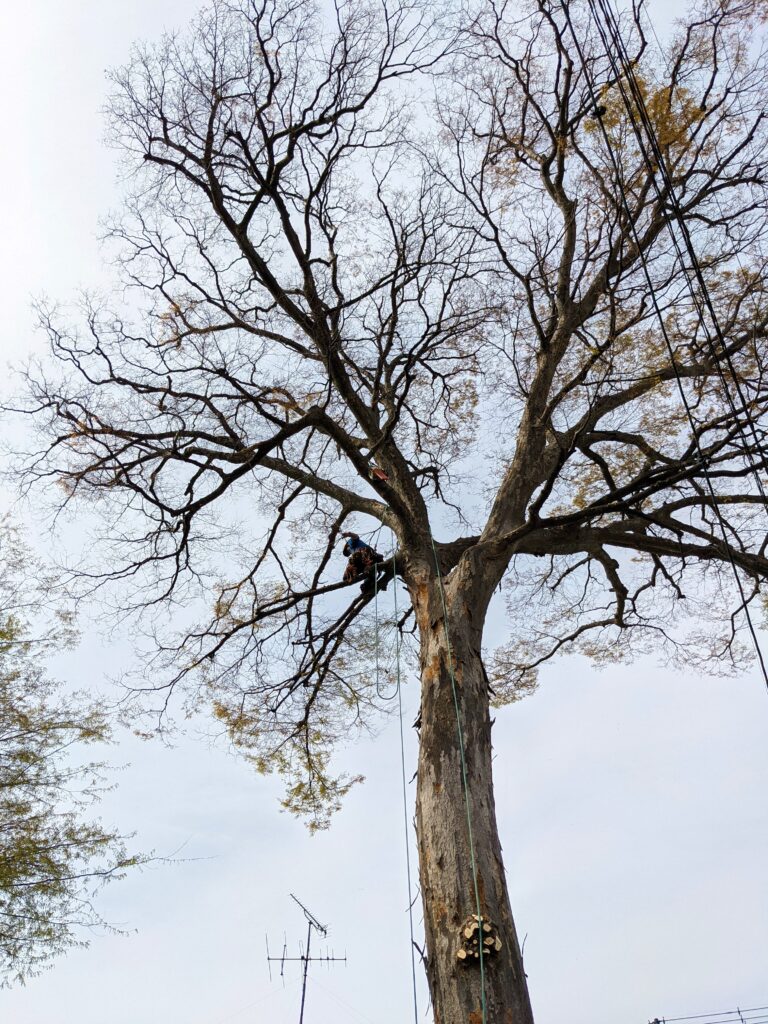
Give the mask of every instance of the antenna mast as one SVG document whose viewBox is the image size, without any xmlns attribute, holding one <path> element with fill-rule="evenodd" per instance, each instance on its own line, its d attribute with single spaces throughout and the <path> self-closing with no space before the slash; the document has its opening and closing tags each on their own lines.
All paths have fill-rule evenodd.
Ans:
<svg viewBox="0 0 768 1024">
<path fill-rule="evenodd" d="M 302 966 L 302 988 L 299 1024 L 304 1024 L 304 1015 L 309 962 L 324 962 L 328 964 L 335 962 L 347 962 L 346 954 L 342 957 L 337 957 L 332 953 L 313 957 L 310 954 L 312 934 L 313 930 L 323 937 L 327 936 L 328 928 L 320 922 L 294 894 L 290 893 L 290 897 L 301 909 L 307 922 L 307 931 L 306 950 L 297 957 L 287 957 L 287 943 L 284 942 L 282 953 L 280 957 L 271 957 L 267 940 L 267 959 L 271 978 L 271 962 L 280 962 L 280 975 L 284 978 L 284 967 L 287 962 L 300 962 Z"/>
</svg>

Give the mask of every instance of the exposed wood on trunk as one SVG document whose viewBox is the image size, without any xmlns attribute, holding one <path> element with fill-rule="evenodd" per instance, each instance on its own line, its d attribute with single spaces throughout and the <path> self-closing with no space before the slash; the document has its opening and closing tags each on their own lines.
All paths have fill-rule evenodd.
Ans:
<svg viewBox="0 0 768 1024">
<path fill-rule="evenodd" d="M 487 687 L 479 655 L 479 635 L 466 614 L 463 594 L 460 598 L 450 584 L 446 586 L 448 629 L 466 759 L 469 804 L 477 879 L 473 878 L 468 823 L 447 643 L 438 584 L 431 583 L 417 612 L 421 632 L 422 720 L 417 799 L 417 823 L 422 892 L 424 900 L 428 971 L 436 1021 L 440 1024 L 463 1024 L 482 1009 L 479 939 L 494 930 L 482 959 L 487 1024 L 512 1021 L 516 1024 L 532 1024 L 533 1017 L 505 879 L 492 790 L 490 723 Z M 462 935 L 477 947 L 456 949 Z"/>
</svg>

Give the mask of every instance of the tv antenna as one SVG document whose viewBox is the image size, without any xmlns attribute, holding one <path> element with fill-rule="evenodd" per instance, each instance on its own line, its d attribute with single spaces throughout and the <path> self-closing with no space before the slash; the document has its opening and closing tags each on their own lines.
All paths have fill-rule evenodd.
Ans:
<svg viewBox="0 0 768 1024">
<path fill-rule="evenodd" d="M 307 929 L 306 950 L 302 951 L 301 944 L 299 956 L 291 957 L 287 955 L 287 943 L 285 939 L 280 957 L 271 956 L 267 937 L 267 959 L 270 978 L 272 981 L 271 962 L 280 962 L 280 975 L 284 980 L 285 974 L 285 963 L 300 962 L 303 966 L 301 1002 L 299 1024 L 303 1024 L 309 963 L 314 962 L 322 962 L 328 965 L 334 962 L 347 962 L 346 954 L 342 957 L 336 957 L 333 952 L 318 956 L 310 956 L 312 934 L 314 929 L 323 939 L 327 936 L 328 928 L 320 922 L 294 894 L 290 893 L 290 897 L 301 909 L 307 922 Z"/>
</svg>

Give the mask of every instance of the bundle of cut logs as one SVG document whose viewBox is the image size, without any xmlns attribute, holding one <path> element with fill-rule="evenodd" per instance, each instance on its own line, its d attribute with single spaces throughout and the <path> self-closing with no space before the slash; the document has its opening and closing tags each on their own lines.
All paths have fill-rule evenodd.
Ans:
<svg viewBox="0 0 768 1024">
<path fill-rule="evenodd" d="M 494 956 L 502 949 L 502 943 L 497 930 L 493 923 L 486 918 L 481 918 L 474 914 L 464 922 L 461 928 L 459 937 L 460 947 L 457 952 L 457 959 L 464 965 L 479 963 L 481 948 L 483 957 Z"/>
</svg>

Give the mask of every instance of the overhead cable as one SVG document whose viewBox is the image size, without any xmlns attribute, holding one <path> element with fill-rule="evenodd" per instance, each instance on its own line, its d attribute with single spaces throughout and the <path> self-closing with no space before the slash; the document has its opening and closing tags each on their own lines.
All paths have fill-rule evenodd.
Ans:
<svg viewBox="0 0 768 1024">
<path fill-rule="evenodd" d="M 602 119 L 597 119 L 615 175 L 621 202 L 634 243 L 652 303 L 667 350 L 681 400 L 691 428 L 693 440 L 712 501 L 713 510 L 722 533 L 724 550 L 732 569 L 751 637 L 765 685 L 768 691 L 768 670 L 750 612 L 747 598 L 728 539 L 727 530 L 710 476 L 707 459 L 702 450 L 697 427 L 681 378 L 673 346 L 661 311 L 633 216 L 623 187 L 621 171 L 609 136 Z M 637 137 L 646 166 L 660 202 L 664 202 L 658 186 L 652 164 L 649 159 L 635 120 L 631 102 L 621 84 L 621 73 L 612 54 L 610 45 L 601 26 L 594 0 L 587 0 L 622 94 L 629 118 Z M 599 95 L 571 17 L 569 0 L 560 0 L 566 23 L 573 39 L 594 110 L 599 106 Z"/>
</svg>

